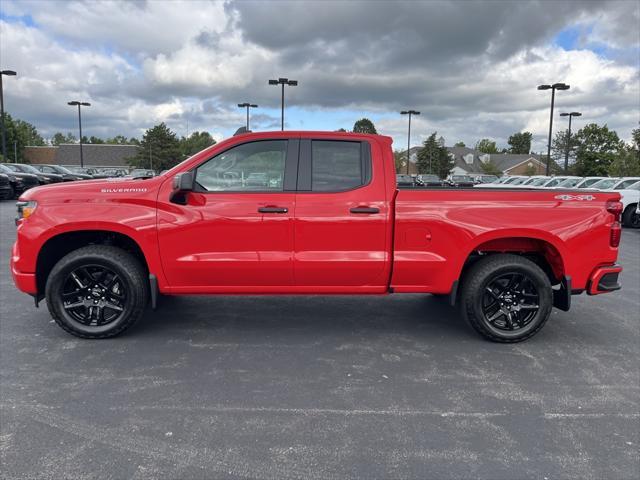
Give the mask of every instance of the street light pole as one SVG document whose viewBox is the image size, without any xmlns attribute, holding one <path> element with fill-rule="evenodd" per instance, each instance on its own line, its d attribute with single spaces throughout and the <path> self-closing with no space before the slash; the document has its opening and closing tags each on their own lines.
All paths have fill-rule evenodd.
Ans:
<svg viewBox="0 0 640 480">
<path fill-rule="evenodd" d="M 539 90 L 547 90 L 551 89 L 552 91 L 551 103 L 549 128 L 548 141 L 547 164 L 546 169 L 546 175 L 549 176 L 550 172 L 550 167 L 551 159 L 550 155 L 552 138 L 553 114 L 555 97 L 555 90 L 567 90 L 571 87 L 569 85 L 562 83 L 555 83 L 551 85 L 546 84 L 544 85 L 540 85 L 536 88 Z"/>
<path fill-rule="evenodd" d="M 81 106 L 90 106 L 91 104 L 87 102 L 74 101 L 70 101 L 67 105 L 73 106 L 77 106 L 78 108 L 79 133 L 80 139 L 80 166 L 84 168 L 83 157 L 83 144 L 82 135 L 81 112 Z"/>
<path fill-rule="evenodd" d="M 409 121 L 408 120 L 408 125 L 407 158 L 407 164 L 406 171 L 407 175 L 409 174 L 410 156 L 410 151 L 411 119 L 412 115 L 420 115 L 419 111 L 412 110 L 408 110 L 406 111 L 400 111 L 401 115 L 408 115 Z"/>
<path fill-rule="evenodd" d="M 257 108 L 258 106 L 257 104 L 253 104 L 246 102 L 244 103 L 239 103 L 237 107 L 244 108 L 246 107 L 246 130 L 249 131 L 249 109 L 252 108 Z"/>
<path fill-rule="evenodd" d="M 281 90 L 281 130 L 284 130 L 284 89 L 285 85 L 292 86 L 298 86 L 298 80 L 292 80 L 285 78 L 280 78 L 278 79 L 270 79 L 268 82 L 269 85 L 281 85 L 282 89 Z"/>
<path fill-rule="evenodd" d="M 568 133 L 566 141 L 566 148 L 565 155 L 564 170 L 566 174 L 568 167 L 568 160 L 570 148 L 571 135 L 571 131 L 572 117 L 578 117 L 582 115 L 580 112 L 576 112 L 564 113 L 560 113 L 560 117 L 568 116 L 569 120 Z"/>
<path fill-rule="evenodd" d="M 6 143 L 5 122 L 4 107 L 3 92 L 2 77 L 6 75 L 7 76 L 15 76 L 17 72 L 10 70 L 4 70 L 0 72 L 0 117 L 1 119 L 0 124 L 1 128 L 2 148 L 3 161 L 8 161 L 6 150 Z"/>
</svg>

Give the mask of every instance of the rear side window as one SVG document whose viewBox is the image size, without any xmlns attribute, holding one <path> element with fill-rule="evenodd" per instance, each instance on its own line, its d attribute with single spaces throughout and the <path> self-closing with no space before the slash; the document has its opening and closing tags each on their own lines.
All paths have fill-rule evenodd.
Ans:
<svg viewBox="0 0 640 480">
<path fill-rule="evenodd" d="M 334 192 L 350 190 L 359 187 L 368 183 L 370 174 L 370 157 L 363 152 L 363 146 L 361 142 L 313 140 L 311 144 L 311 191 L 318 191 Z"/>
</svg>

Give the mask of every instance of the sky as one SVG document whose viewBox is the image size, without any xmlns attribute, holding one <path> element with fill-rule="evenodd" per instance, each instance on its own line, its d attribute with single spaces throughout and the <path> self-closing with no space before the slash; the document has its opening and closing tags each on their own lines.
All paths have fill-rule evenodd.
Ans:
<svg viewBox="0 0 640 480">
<path fill-rule="evenodd" d="M 360 117 L 371 118 L 380 133 L 393 137 L 395 149 L 407 149 L 407 117 L 399 115 L 400 110 L 417 109 L 422 115 L 412 118 L 412 146 L 422 143 L 434 130 L 450 145 L 460 141 L 472 147 L 480 138 L 492 138 L 502 148 L 510 135 L 521 130 L 533 132 L 533 152 L 546 150 L 549 119 L 550 92 L 536 90 L 537 85 L 564 81 L 572 88 L 557 93 L 553 129 L 566 128 L 566 118 L 558 117 L 562 111 L 580 111 L 584 115 L 573 122 L 574 130 L 588 123 L 606 124 L 628 142 L 640 119 L 640 1 L 402 1 L 143 1 L 30 1 L 0 0 L 0 68 L 18 71 L 17 77 L 4 77 L 5 109 L 15 117 L 31 122 L 47 138 L 59 131 L 77 133 L 77 113 L 67 102 L 73 100 L 92 102 L 83 112 L 83 134 L 107 137 L 119 134 L 140 137 L 145 130 L 163 121 L 181 137 L 196 130 L 209 132 L 218 140 L 228 137 L 245 122 L 245 112 L 236 105 L 245 101 L 260 105 L 252 111 L 251 130 L 259 131 L 280 129 L 280 87 L 268 86 L 268 78 L 288 77 L 300 83 L 285 90 L 285 128 L 299 130 L 350 130 Z"/>
</svg>

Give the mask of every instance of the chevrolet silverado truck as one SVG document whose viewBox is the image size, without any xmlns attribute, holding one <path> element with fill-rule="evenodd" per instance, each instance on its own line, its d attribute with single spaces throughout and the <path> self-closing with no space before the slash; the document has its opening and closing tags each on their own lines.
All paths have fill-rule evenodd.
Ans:
<svg viewBox="0 0 640 480">
<path fill-rule="evenodd" d="M 118 178 L 37 187 L 24 193 L 18 200 L 17 239 L 12 249 L 11 268 L 16 287 L 34 297 L 36 305 L 45 297 L 52 318 L 68 333 L 88 339 L 117 336 L 141 318 L 149 305 L 155 309 L 160 295 L 227 294 L 335 294 L 378 295 L 412 293 L 434 294 L 459 307 L 463 317 L 485 338 L 499 342 L 518 342 L 534 336 L 546 323 L 553 307 L 569 311 L 572 295 L 584 292 L 594 295 L 619 289 L 618 276 L 622 269 L 616 262 L 621 233 L 620 218 L 622 211 L 619 193 L 563 190 L 421 188 L 398 190 L 390 137 L 336 132 L 260 132 L 234 136 L 200 152 L 161 175 L 146 179 Z"/>
</svg>

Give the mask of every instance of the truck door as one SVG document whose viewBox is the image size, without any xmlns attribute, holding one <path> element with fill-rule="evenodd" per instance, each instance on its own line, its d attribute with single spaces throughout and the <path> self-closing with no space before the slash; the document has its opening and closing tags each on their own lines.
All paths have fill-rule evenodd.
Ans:
<svg viewBox="0 0 640 480">
<path fill-rule="evenodd" d="M 164 273 L 171 288 L 178 292 L 182 289 L 191 292 L 260 292 L 285 291 L 293 285 L 293 223 L 298 147 L 299 139 L 258 140 L 235 145 L 199 165 L 196 170 L 196 189 L 186 195 L 186 205 L 171 203 L 166 192 L 160 194 L 158 213 L 158 238 Z"/>
<path fill-rule="evenodd" d="M 294 268 L 295 283 L 297 287 L 305 287 L 318 292 L 382 292 L 386 290 L 389 276 L 391 235 L 389 202 L 386 198 L 381 152 L 377 143 L 366 141 L 348 141 L 318 138 L 314 139 L 301 139 L 296 200 Z"/>
</svg>

